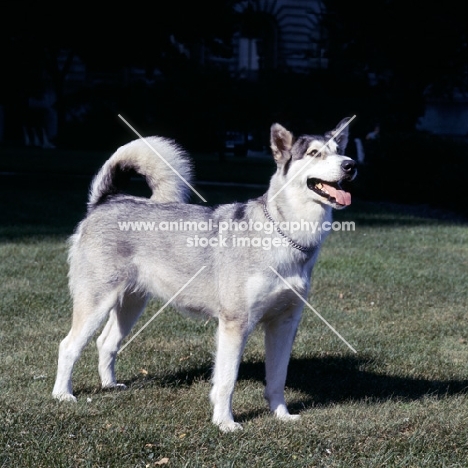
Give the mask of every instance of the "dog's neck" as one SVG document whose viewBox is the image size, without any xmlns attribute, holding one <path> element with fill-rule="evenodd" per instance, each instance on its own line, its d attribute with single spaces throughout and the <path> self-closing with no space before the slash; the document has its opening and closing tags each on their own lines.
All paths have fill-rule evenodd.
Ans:
<svg viewBox="0 0 468 468">
<path fill-rule="evenodd" d="M 266 201 L 264 199 L 263 204 L 263 208 L 265 216 L 269 221 L 273 223 L 277 232 L 290 244 L 290 246 L 306 254 L 312 255 L 316 251 L 316 246 L 304 246 L 296 242 L 289 237 L 278 225 L 279 223 L 274 220 L 268 210 L 266 205 Z"/>
<path fill-rule="evenodd" d="M 328 233 L 321 230 L 322 226 L 325 221 L 331 221 L 331 208 L 326 206 L 318 205 L 312 207 L 316 212 L 312 213 L 304 220 L 304 213 L 298 213 L 281 200 L 276 200 L 269 197 L 268 191 L 261 199 L 263 211 L 266 219 L 274 224 L 276 231 L 294 248 L 309 255 L 314 253 L 321 242 L 324 240 Z"/>
</svg>

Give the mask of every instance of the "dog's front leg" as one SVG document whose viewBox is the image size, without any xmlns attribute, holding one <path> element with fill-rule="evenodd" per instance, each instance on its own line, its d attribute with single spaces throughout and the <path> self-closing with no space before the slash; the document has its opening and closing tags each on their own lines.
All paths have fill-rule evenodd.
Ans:
<svg viewBox="0 0 468 468">
<path fill-rule="evenodd" d="M 265 363 L 266 371 L 266 386 L 264 395 L 269 404 L 270 410 L 279 418 L 283 420 L 294 420 L 299 418 L 299 415 L 290 415 L 285 402 L 284 395 L 284 390 L 290 356 L 298 325 L 300 321 L 302 313 L 302 307 L 298 307 L 277 318 L 270 321 L 265 324 L 265 343 L 266 359 Z"/>
<path fill-rule="evenodd" d="M 238 373 L 239 366 L 248 334 L 247 327 L 243 324 L 235 320 L 228 320 L 220 317 L 217 335 L 217 347 L 215 363 L 213 375 L 213 386 L 210 395 L 210 400 L 214 407 L 212 421 L 224 432 L 229 432 L 242 429 L 241 425 L 235 422 L 232 413 L 232 398 Z"/>
</svg>

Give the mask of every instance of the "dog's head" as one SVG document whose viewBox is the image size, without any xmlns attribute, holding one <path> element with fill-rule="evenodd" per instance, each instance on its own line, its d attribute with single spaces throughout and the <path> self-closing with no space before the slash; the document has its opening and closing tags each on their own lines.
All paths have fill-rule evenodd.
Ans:
<svg viewBox="0 0 468 468">
<path fill-rule="evenodd" d="M 306 200 L 312 200 L 339 209 L 346 207 L 351 204 L 351 195 L 341 186 L 345 182 L 351 181 L 357 176 L 356 161 L 344 155 L 349 136 L 348 127 L 349 118 L 344 118 L 335 129 L 328 132 L 322 136 L 314 135 L 305 135 L 295 138 L 292 133 L 276 122 L 271 128 L 271 147 L 278 169 L 277 173 L 282 181 L 283 186 L 290 185 L 292 189 L 299 189 L 303 198 L 305 193 Z"/>
</svg>

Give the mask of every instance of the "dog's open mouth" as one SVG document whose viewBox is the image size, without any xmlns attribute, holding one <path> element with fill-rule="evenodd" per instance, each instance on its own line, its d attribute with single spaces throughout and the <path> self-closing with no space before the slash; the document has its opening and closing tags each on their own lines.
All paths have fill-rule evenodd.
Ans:
<svg viewBox="0 0 468 468">
<path fill-rule="evenodd" d="M 323 181 L 319 179 L 311 178 L 307 180 L 307 184 L 308 188 L 329 201 L 336 204 L 343 206 L 347 206 L 351 204 L 351 194 L 345 190 L 341 187 L 341 182 L 333 183 Z"/>
</svg>

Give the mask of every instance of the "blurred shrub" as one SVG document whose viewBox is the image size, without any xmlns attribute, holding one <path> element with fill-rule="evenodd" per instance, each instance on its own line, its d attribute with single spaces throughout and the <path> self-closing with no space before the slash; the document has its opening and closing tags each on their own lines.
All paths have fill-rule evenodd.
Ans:
<svg viewBox="0 0 468 468">
<path fill-rule="evenodd" d="M 359 176 L 356 180 L 355 194 L 361 198 L 413 204 L 429 204 L 433 206 L 453 210 L 468 216 L 466 192 L 468 168 L 468 139 L 464 138 L 438 136 L 417 132 L 383 133 L 378 140 L 363 140 L 366 155 L 364 163 L 360 167 Z"/>
</svg>

